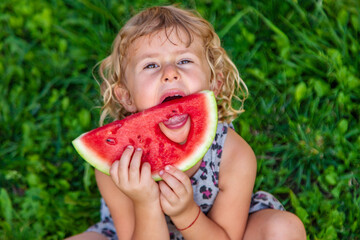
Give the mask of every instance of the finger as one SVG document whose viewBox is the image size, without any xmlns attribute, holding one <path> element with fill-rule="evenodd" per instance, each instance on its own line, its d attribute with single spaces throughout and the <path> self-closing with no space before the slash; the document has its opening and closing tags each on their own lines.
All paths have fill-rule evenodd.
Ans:
<svg viewBox="0 0 360 240">
<path fill-rule="evenodd" d="M 174 190 L 176 194 L 180 195 L 186 193 L 188 193 L 193 191 L 192 189 L 190 180 L 188 176 L 183 172 L 172 166 L 166 166 L 165 168 L 165 172 L 162 177 L 167 184 Z"/>
<path fill-rule="evenodd" d="M 118 185 L 119 183 L 119 177 L 118 170 L 119 164 L 119 160 L 116 160 L 112 165 L 109 172 L 111 177 L 114 182 L 114 183 Z"/>
<path fill-rule="evenodd" d="M 144 162 L 141 167 L 141 174 L 140 179 L 141 177 L 140 181 L 142 182 L 147 181 L 149 181 L 149 178 L 150 180 L 152 176 L 151 175 L 151 166 L 148 162 Z"/>
<path fill-rule="evenodd" d="M 161 181 L 160 180 L 159 185 L 160 192 L 163 197 L 169 204 L 169 205 L 173 205 L 170 203 L 175 203 L 179 199 L 177 195 L 178 194 L 175 194 L 173 190 L 168 186 L 168 184 L 163 181 Z"/>
<path fill-rule="evenodd" d="M 137 148 L 134 153 L 130 163 L 129 170 L 129 181 L 133 182 L 137 182 L 137 184 L 140 180 L 140 166 L 142 153 L 142 149 L 141 148 Z"/>
<path fill-rule="evenodd" d="M 119 167 L 118 172 L 119 170 L 119 181 L 124 182 L 128 182 L 129 180 L 128 171 L 129 167 L 129 163 L 133 152 L 134 151 L 134 147 L 132 146 L 128 146 L 124 151 L 120 159 Z"/>
<path fill-rule="evenodd" d="M 172 207 L 168 200 L 166 198 L 163 194 L 160 194 L 159 198 L 160 200 L 161 207 L 164 213 L 166 213 L 165 211 L 170 208 Z"/>
</svg>

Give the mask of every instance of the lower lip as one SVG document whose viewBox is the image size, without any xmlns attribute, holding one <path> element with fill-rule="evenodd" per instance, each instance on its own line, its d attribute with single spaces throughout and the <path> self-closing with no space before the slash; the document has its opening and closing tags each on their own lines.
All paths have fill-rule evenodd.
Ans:
<svg viewBox="0 0 360 240">
<path fill-rule="evenodd" d="M 173 117 L 168 120 L 163 122 L 163 123 L 167 128 L 172 129 L 178 129 L 185 125 L 189 117 L 188 114 L 184 114 L 180 115 L 177 115 Z"/>
</svg>

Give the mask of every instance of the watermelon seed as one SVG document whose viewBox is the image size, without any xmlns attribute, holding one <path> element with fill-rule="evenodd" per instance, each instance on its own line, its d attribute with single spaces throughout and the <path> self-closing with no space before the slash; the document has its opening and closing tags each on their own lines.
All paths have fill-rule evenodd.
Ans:
<svg viewBox="0 0 360 240">
<path fill-rule="evenodd" d="M 107 141 L 106 142 L 111 145 L 115 145 L 117 143 L 115 138 L 109 138 L 105 140 Z"/>
<path fill-rule="evenodd" d="M 139 143 L 142 143 L 143 142 L 143 138 L 142 140 L 141 135 L 138 135 L 137 138 Z"/>
</svg>

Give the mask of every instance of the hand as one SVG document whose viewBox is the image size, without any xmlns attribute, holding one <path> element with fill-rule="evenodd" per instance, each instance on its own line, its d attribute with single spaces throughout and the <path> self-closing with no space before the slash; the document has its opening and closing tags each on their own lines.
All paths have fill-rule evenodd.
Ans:
<svg viewBox="0 0 360 240">
<path fill-rule="evenodd" d="M 151 168 L 150 164 L 146 162 L 141 165 L 142 150 L 137 148 L 134 152 L 134 147 L 128 146 L 123 153 L 119 161 L 114 162 L 110 169 L 110 175 L 113 181 L 120 190 L 132 200 L 134 204 L 141 203 L 141 204 L 148 203 L 159 202 L 159 188 L 156 182 L 152 179 L 151 174 Z"/>
<path fill-rule="evenodd" d="M 193 209 L 196 204 L 193 199 L 193 191 L 189 177 L 183 172 L 172 166 L 166 166 L 164 171 L 161 171 L 160 174 L 163 180 L 159 182 L 160 194 L 160 203 L 164 213 L 171 217 L 175 217 L 186 211 Z"/>
</svg>

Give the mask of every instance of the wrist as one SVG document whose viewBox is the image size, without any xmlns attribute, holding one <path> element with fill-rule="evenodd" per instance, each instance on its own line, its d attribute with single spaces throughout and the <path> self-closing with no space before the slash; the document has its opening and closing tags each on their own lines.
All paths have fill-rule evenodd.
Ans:
<svg viewBox="0 0 360 240">
<path fill-rule="evenodd" d="M 135 211 L 158 211 L 158 210 L 162 211 L 161 207 L 160 202 L 159 200 L 157 200 L 152 201 L 133 201 L 133 203 Z"/>
<path fill-rule="evenodd" d="M 195 204 L 189 210 L 185 211 L 179 215 L 170 217 L 172 221 L 175 225 L 178 231 L 183 231 L 190 228 L 191 227 L 196 223 L 201 213 L 201 210 L 199 206 Z"/>
<path fill-rule="evenodd" d="M 141 202 L 133 203 L 135 215 L 135 223 L 133 235 L 133 239 L 168 239 L 169 234 L 166 221 L 159 202 Z"/>
</svg>

